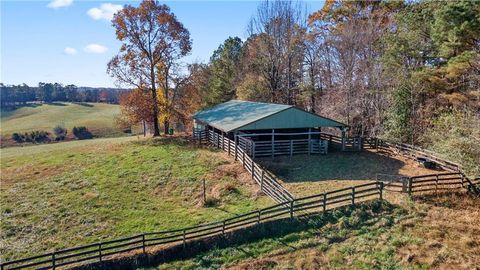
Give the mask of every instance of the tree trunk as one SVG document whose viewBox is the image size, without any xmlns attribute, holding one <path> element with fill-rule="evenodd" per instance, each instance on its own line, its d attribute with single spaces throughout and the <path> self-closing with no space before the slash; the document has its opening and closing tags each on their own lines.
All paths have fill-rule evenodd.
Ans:
<svg viewBox="0 0 480 270">
<path fill-rule="evenodd" d="M 164 121 L 163 126 L 164 124 L 164 134 L 168 134 L 169 126 L 169 121 Z"/>
<path fill-rule="evenodd" d="M 142 120 L 143 126 L 143 136 L 146 137 L 146 121 L 144 120 Z"/>
<path fill-rule="evenodd" d="M 151 65 L 150 67 L 151 85 L 151 90 L 153 105 L 154 112 L 153 119 L 154 134 L 152 135 L 155 137 L 160 136 L 159 121 L 158 122 L 159 111 L 157 99 L 157 95 L 155 77 L 155 67 L 152 63 L 152 61 L 150 61 Z"/>
<path fill-rule="evenodd" d="M 154 85 L 151 91 L 152 95 L 154 113 L 152 121 L 153 121 L 154 134 L 153 135 L 154 137 L 159 136 L 160 136 L 160 131 L 159 126 L 158 115 L 159 113 L 157 100 L 155 87 Z"/>
</svg>

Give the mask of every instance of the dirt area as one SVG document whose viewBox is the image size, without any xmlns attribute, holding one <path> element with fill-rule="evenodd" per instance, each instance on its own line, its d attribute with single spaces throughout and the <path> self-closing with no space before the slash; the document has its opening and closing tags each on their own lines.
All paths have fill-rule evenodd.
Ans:
<svg viewBox="0 0 480 270">
<path fill-rule="evenodd" d="M 362 184 L 377 179 L 392 178 L 396 178 L 435 173 L 440 172 L 425 168 L 416 162 L 401 156 L 396 156 L 392 157 L 387 155 L 371 151 L 365 151 L 363 152 L 332 152 L 325 155 L 299 155 L 291 157 L 285 156 L 277 157 L 273 160 L 269 158 L 260 159 L 259 162 L 273 172 L 287 189 L 297 196 L 305 196 L 354 185 Z"/>
</svg>

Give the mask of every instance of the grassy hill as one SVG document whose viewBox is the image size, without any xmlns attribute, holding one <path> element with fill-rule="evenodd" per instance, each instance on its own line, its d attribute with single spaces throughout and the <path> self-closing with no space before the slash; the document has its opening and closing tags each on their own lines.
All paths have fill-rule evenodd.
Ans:
<svg viewBox="0 0 480 270">
<path fill-rule="evenodd" d="M 272 201 L 258 192 L 257 188 L 241 167 L 222 152 L 194 147 L 184 138 L 138 140 L 133 137 L 123 137 L 69 142 L 25 147 L 5 148 L 0 150 L 1 161 L 0 192 L 1 217 L 0 224 L 0 246 L 7 247 L 1 255 L 3 260 L 23 257 L 63 248 L 145 232 L 179 228 L 217 220 L 270 205 Z M 203 206 L 202 193 L 202 180 L 206 178 L 207 198 L 211 202 L 209 207 Z"/>
<path fill-rule="evenodd" d="M 13 110 L 1 110 L 1 128 L 0 132 L 1 136 L 7 139 L 15 132 L 20 133 L 36 130 L 42 130 L 50 132 L 56 125 L 61 125 L 67 128 L 71 134 L 71 129 L 75 126 L 85 126 L 97 137 L 112 137 L 124 134 L 116 126 L 114 117 L 120 113 L 118 105 L 99 103 L 53 103 L 49 104 L 34 104 Z"/>
</svg>

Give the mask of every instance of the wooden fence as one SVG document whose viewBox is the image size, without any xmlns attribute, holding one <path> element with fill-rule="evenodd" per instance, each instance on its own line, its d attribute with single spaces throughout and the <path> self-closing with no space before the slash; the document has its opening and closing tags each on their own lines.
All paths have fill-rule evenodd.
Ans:
<svg viewBox="0 0 480 270">
<path fill-rule="evenodd" d="M 226 151 L 229 155 L 234 156 L 235 160 L 239 161 L 243 166 L 251 175 L 252 179 L 260 186 L 260 190 L 277 202 L 289 202 L 295 197 L 280 184 L 273 174 L 255 162 L 242 147 L 238 147 L 233 140 L 230 139 L 213 131 L 207 131 L 208 142 L 213 146 L 217 147 Z"/>
<path fill-rule="evenodd" d="M 393 153 L 397 153 L 409 158 L 416 160 L 420 158 L 424 158 L 433 161 L 437 164 L 442 168 L 448 171 L 455 172 L 460 172 L 462 168 L 460 164 L 450 161 L 444 158 L 439 157 L 437 153 L 421 148 L 407 144 L 401 144 L 389 142 L 380 139 L 374 138 L 368 138 L 368 140 L 363 140 L 368 142 L 367 144 L 369 148 L 373 145 L 379 150 L 388 152 Z"/>
<path fill-rule="evenodd" d="M 264 141 L 253 141 L 240 137 L 239 142 L 239 146 L 251 156 L 254 158 L 259 157 L 273 157 L 283 155 L 288 155 L 290 156 L 298 154 L 327 154 L 328 150 L 328 141 L 321 140 L 315 139 L 298 139 L 286 140 Z"/>
<path fill-rule="evenodd" d="M 323 212 L 343 206 L 355 204 L 376 198 L 382 199 L 383 183 L 378 181 L 370 183 L 337 190 L 284 202 L 275 205 L 220 221 L 191 227 L 165 231 L 145 233 L 129 237 L 61 250 L 27 258 L 3 263 L 0 266 L 2 270 L 13 269 L 39 268 L 44 269 L 60 269 L 113 259 L 121 255 L 128 255 L 132 253 L 146 253 L 147 248 L 154 246 L 159 247 L 176 244 L 185 245 L 192 241 L 203 239 L 214 236 L 223 235 L 227 232 L 231 232 L 238 228 L 243 228 L 279 219 L 298 217 Z"/>
<path fill-rule="evenodd" d="M 431 174 L 408 177 L 404 177 L 397 180 L 385 182 L 385 190 L 395 192 L 407 193 L 411 195 L 415 195 L 427 193 L 437 193 L 459 190 L 467 190 L 475 194 L 479 194 L 478 190 L 480 182 L 480 178 L 471 180 L 462 173 L 458 172 L 444 172 L 446 173 Z"/>
</svg>

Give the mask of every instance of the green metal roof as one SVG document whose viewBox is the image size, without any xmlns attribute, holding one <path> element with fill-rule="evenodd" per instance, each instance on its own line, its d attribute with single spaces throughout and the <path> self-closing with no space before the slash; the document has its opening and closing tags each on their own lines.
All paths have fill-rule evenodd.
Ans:
<svg viewBox="0 0 480 270">
<path fill-rule="evenodd" d="M 319 127 L 345 127 L 345 124 L 307 112 L 290 105 L 255 102 L 236 100 L 232 100 L 199 112 L 193 115 L 194 119 L 205 124 L 212 126 L 225 132 L 229 132 L 239 130 L 280 129 Z"/>
</svg>

